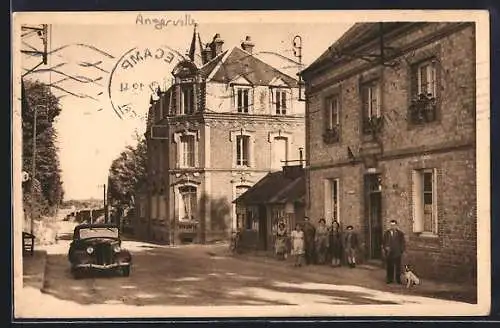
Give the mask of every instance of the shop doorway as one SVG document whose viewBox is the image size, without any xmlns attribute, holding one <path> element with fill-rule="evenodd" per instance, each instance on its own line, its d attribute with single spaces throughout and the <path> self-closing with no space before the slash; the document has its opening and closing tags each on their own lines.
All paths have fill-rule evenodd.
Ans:
<svg viewBox="0 0 500 328">
<path fill-rule="evenodd" d="M 369 260 L 377 260 L 382 259 L 382 238 L 383 234 L 382 213 L 382 193 L 381 178 L 380 174 L 370 174 L 365 175 L 364 184 L 365 205 L 366 233 L 365 235 L 366 239 L 366 253 Z"/>
</svg>

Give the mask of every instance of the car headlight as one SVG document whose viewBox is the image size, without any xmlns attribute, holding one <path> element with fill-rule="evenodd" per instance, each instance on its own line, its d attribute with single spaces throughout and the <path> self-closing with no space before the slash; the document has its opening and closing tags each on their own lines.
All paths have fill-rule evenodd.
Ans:
<svg viewBox="0 0 500 328">
<path fill-rule="evenodd" d="M 121 251 L 121 249 L 119 245 L 115 245 L 113 248 L 113 250 L 116 254 L 117 253 Z"/>
<path fill-rule="evenodd" d="M 92 254 L 94 252 L 94 248 L 92 246 L 88 246 L 90 247 L 87 247 L 86 251 L 88 254 Z"/>
</svg>

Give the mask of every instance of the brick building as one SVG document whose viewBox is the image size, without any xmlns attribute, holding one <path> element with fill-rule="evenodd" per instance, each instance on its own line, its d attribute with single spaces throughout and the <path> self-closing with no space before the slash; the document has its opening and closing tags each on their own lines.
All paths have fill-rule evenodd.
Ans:
<svg viewBox="0 0 500 328">
<path fill-rule="evenodd" d="M 138 197 L 139 209 L 138 234 L 156 240 L 167 242 L 179 242 L 187 239 L 196 242 L 207 242 L 228 237 L 231 230 L 237 228 L 236 209 L 232 201 L 268 173 L 281 169 L 284 161 L 297 158 L 305 140 L 304 103 L 298 101 L 298 80 L 254 57 L 254 45 L 249 37 L 240 45 L 223 50 L 224 42 L 218 33 L 209 44 L 203 44 L 195 27 L 188 58 L 177 64 L 172 73 L 174 83 L 166 90 L 159 90 L 157 97 L 151 101 L 147 130 L 149 183 L 147 189 Z"/>
<path fill-rule="evenodd" d="M 476 189 L 475 28 L 474 23 L 416 23 L 357 23 L 301 74 L 306 84 L 307 103 L 306 107 L 307 187 L 307 214 L 315 221 L 324 216 L 329 222 L 334 217 L 344 225 L 351 224 L 358 231 L 362 241 L 361 255 L 366 261 L 381 261 L 381 237 L 390 219 L 396 219 L 407 238 L 407 253 L 405 261 L 413 264 L 418 274 L 426 277 L 451 279 L 475 283 L 477 266 Z"/>
</svg>

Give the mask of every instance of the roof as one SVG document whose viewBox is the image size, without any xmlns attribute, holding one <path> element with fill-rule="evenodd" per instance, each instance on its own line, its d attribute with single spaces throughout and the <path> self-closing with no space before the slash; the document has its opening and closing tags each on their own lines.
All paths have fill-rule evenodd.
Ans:
<svg viewBox="0 0 500 328">
<path fill-rule="evenodd" d="M 267 174 L 253 186 L 235 200 L 234 203 L 242 203 L 247 205 L 264 204 L 283 204 L 289 202 L 303 202 L 305 193 L 305 180 L 304 175 L 292 178 L 287 177 L 282 171 Z"/>
<path fill-rule="evenodd" d="M 88 228 L 118 228 L 117 225 L 113 224 L 103 223 L 96 223 L 92 224 L 86 223 L 85 224 L 81 224 L 75 227 L 75 231 L 76 230 Z"/>
<path fill-rule="evenodd" d="M 286 83 L 292 87 L 297 87 L 298 80 L 287 75 L 270 65 L 257 58 L 250 53 L 243 50 L 238 47 L 234 47 L 230 50 L 227 50 L 213 59 L 200 70 L 203 76 L 207 78 L 211 76 L 207 81 L 212 81 L 226 83 L 240 76 L 242 76 L 251 83 L 255 85 L 269 85 L 271 81 L 276 78 L 280 78 Z"/>
<path fill-rule="evenodd" d="M 380 23 L 357 23 L 352 26 L 319 57 L 311 64 L 300 73 L 303 74 L 308 72 L 320 66 L 326 62 L 336 58 L 336 51 L 341 49 L 345 51 L 364 45 L 373 40 L 380 34 Z M 385 33 L 411 23 L 399 22 L 384 22 L 382 26 Z"/>
</svg>

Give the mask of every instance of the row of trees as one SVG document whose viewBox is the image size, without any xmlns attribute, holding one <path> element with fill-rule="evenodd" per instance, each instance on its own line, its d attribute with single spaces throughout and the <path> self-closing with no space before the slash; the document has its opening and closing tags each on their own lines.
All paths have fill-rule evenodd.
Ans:
<svg viewBox="0 0 500 328">
<path fill-rule="evenodd" d="M 54 126 L 55 121 L 61 111 L 59 101 L 47 85 L 39 81 L 22 81 L 22 127 L 23 141 L 22 146 L 23 170 L 31 175 L 28 180 L 23 183 L 23 201 L 25 208 L 36 217 L 53 214 L 55 209 L 61 204 L 64 197 L 57 143 L 57 133 Z M 33 138 L 34 130 L 36 130 L 35 178 L 31 177 L 33 154 Z M 35 117 L 36 110 L 36 129 L 34 129 Z M 34 192 L 32 196 L 31 192 L 32 185 Z"/>
<path fill-rule="evenodd" d="M 136 145 L 126 147 L 116 159 L 112 163 L 110 167 L 108 179 L 108 189 L 107 193 L 108 199 L 108 205 L 114 207 L 120 214 L 124 209 L 133 207 L 135 201 L 134 197 L 135 191 L 147 183 L 147 172 L 146 168 L 147 162 L 147 144 L 145 138 L 136 134 Z"/>
</svg>

